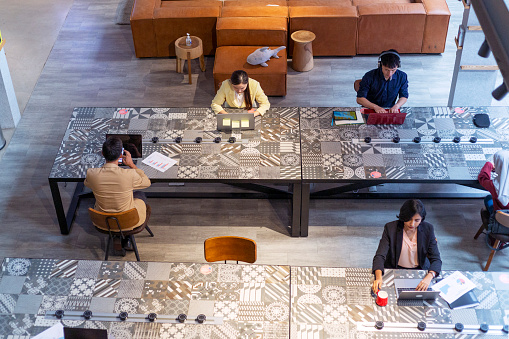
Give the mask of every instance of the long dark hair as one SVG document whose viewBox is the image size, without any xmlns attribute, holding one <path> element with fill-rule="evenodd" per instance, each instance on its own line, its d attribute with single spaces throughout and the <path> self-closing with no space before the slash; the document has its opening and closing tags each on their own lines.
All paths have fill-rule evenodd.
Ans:
<svg viewBox="0 0 509 339">
<path fill-rule="evenodd" d="M 247 86 L 244 92 L 244 100 L 247 111 L 253 108 L 253 106 L 250 93 L 249 83 L 249 79 L 248 75 L 245 71 L 241 70 L 237 70 L 232 73 L 230 80 L 233 86 L 234 85 L 246 84 Z"/>
<path fill-rule="evenodd" d="M 420 200 L 415 199 L 412 199 L 405 201 L 400 210 L 400 212 L 398 216 L 397 216 L 400 222 L 405 222 L 410 221 L 415 214 L 416 214 L 420 215 L 422 219 L 421 221 L 425 221 L 426 212 L 425 208 L 423 204 Z"/>
</svg>

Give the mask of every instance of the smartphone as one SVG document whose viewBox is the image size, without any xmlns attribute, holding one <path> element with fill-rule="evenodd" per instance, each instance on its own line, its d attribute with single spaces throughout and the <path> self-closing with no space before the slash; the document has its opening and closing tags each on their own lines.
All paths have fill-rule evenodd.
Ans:
<svg viewBox="0 0 509 339">
<path fill-rule="evenodd" d="M 123 164 L 123 159 L 121 156 L 118 160 L 118 164 L 121 165 L 119 164 Z M 124 148 L 122 148 L 122 152 L 121 154 L 122 156 L 125 155 L 124 152 Z"/>
</svg>

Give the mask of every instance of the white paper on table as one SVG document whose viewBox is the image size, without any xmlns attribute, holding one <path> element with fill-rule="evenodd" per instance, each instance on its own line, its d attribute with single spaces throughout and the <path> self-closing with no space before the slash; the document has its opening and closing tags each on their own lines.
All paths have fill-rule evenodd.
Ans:
<svg viewBox="0 0 509 339">
<path fill-rule="evenodd" d="M 441 291 L 440 296 L 446 301 L 450 304 L 456 300 L 460 297 L 476 287 L 476 285 L 466 277 L 459 271 L 455 271 L 450 275 L 439 282 L 432 286 L 432 289 L 436 291 Z"/>
<path fill-rule="evenodd" d="M 158 152 L 154 152 L 141 162 L 161 172 L 164 172 L 177 163 L 175 160 L 168 157 Z"/>
<path fill-rule="evenodd" d="M 42 332 L 33 338 L 34 339 L 64 339 L 64 332 L 63 330 L 64 328 L 61 322 L 57 323 L 53 326 Z"/>
</svg>

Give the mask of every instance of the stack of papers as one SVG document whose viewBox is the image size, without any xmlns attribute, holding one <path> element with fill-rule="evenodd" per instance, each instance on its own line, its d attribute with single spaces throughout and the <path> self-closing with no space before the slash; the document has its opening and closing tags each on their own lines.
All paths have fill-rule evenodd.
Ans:
<svg viewBox="0 0 509 339">
<path fill-rule="evenodd" d="M 164 172 L 177 163 L 176 162 L 176 161 L 158 152 L 153 152 L 153 153 L 143 160 L 142 163 L 143 163 L 161 172 Z"/>
<path fill-rule="evenodd" d="M 455 301 L 476 287 L 476 285 L 466 277 L 459 271 L 456 271 L 431 287 L 436 291 L 441 291 L 440 296 L 451 305 Z"/>
</svg>

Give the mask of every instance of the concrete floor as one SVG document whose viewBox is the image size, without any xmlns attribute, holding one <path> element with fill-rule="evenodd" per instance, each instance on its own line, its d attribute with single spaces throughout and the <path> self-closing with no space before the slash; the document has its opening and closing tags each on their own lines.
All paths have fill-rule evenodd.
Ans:
<svg viewBox="0 0 509 339">
<path fill-rule="evenodd" d="M 0 15 L 0 28 L 7 42 L 6 51 L 20 107 L 24 107 L 22 119 L 0 161 L 0 217 L 1 222 L 0 256 L 103 259 L 104 237 L 95 231 L 88 218 L 86 208 L 94 203 L 85 199 L 79 209 L 71 234 L 67 236 L 60 235 L 48 186 L 47 178 L 73 107 L 77 106 L 160 107 L 208 107 L 214 94 L 212 76 L 213 58 L 206 58 L 207 71 L 201 74 L 197 63 L 193 63 L 193 85 L 187 85 L 187 75 L 174 73 L 176 59 L 135 59 L 130 27 L 113 25 L 118 0 L 94 0 L 56 1 L 51 4 L 38 0 L 26 11 L 26 5 L 12 0 L 3 0 Z M 287 201 L 246 200 L 235 211 L 230 207 L 237 201 L 197 199 L 151 199 L 153 214 L 150 225 L 157 237 L 138 236 L 141 259 L 160 261 L 203 261 L 203 239 L 220 235 L 240 235 L 257 240 L 259 247 L 259 263 L 300 265 L 369 267 L 382 231 L 383 224 L 394 219 L 403 200 L 316 200 L 311 203 L 309 238 L 294 239 L 287 236 Z M 316 58 L 314 71 L 299 74 L 289 68 L 288 95 L 283 98 L 269 98 L 274 106 L 347 106 L 355 104 L 352 87 L 353 81 L 376 64 L 376 55 L 351 58 Z M 479 270 L 490 253 L 482 239 L 476 241 L 472 239 L 480 224 L 479 211 L 483 201 L 473 199 L 425 201 L 429 214 L 428 220 L 435 225 L 445 269 Z M 415 81 L 409 106 L 446 106 L 454 58 L 453 39 L 462 13 L 461 3 L 450 0 L 449 5 L 453 14 L 446 52 L 441 55 L 404 55 L 404 68 Z M 509 254 L 508 250 L 496 255 L 491 270 L 507 270 Z M 395 185 L 380 190 L 412 191 L 429 190 L 429 187 Z M 72 183 L 62 190 L 67 203 L 73 188 Z M 135 256 L 131 253 L 124 258 L 110 258 L 121 260 L 133 260 Z M 197 190 L 203 188 L 186 185 L 185 190 Z M 159 186 L 155 189 L 183 189 Z M 210 189 L 225 189 L 211 185 Z"/>
</svg>

